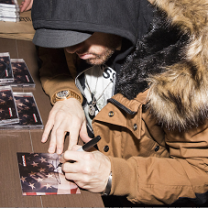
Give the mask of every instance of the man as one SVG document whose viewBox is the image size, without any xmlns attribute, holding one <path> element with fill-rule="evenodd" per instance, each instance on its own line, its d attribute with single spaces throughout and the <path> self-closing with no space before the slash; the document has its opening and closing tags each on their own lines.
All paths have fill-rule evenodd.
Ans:
<svg viewBox="0 0 208 208">
<path fill-rule="evenodd" d="M 93 138 L 93 131 L 91 125 L 91 120 L 96 115 L 89 115 L 89 108 L 91 113 L 97 114 L 107 102 L 108 98 L 112 97 L 115 93 L 116 78 L 119 73 L 121 65 L 124 61 L 126 57 L 133 49 L 137 39 L 142 37 L 148 29 L 152 20 L 152 9 L 146 0 L 138 1 L 134 0 L 129 3 L 125 1 L 99 1 L 95 3 L 94 1 L 59 1 L 56 9 L 57 13 L 53 13 L 54 17 L 49 21 L 41 21 L 48 13 L 47 9 L 50 5 L 46 2 L 37 1 L 34 8 L 45 8 L 45 12 L 34 12 L 37 16 L 33 21 L 34 27 L 38 29 L 34 39 L 35 44 L 45 48 L 40 48 L 39 55 L 43 62 L 40 74 L 42 85 L 45 91 L 51 97 L 51 102 L 54 106 L 51 112 L 42 137 L 42 142 L 47 141 L 50 131 L 52 130 L 49 148 L 50 154 L 56 151 L 59 155 L 63 150 L 63 142 L 66 132 L 70 132 L 69 150 L 77 141 L 79 134 L 84 142 L 89 140 L 85 127 L 86 127 L 85 115 L 87 119 L 88 132 Z M 58 32 L 53 35 L 50 33 L 50 29 L 43 28 L 51 28 L 52 22 Z M 62 48 L 66 48 L 65 53 L 60 49 L 49 50 L 46 48 Z M 92 65 L 96 65 L 96 67 L 86 67 L 85 61 Z M 76 53 L 78 57 L 67 54 L 67 50 L 70 53 Z M 64 11 L 62 17 L 57 16 L 60 11 Z M 76 98 L 65 100 L 66 96 Z M 56 18 L 62 18 L 59 22 L 55 22 Z M 42 18 L 40 14 L 46 14 Z M 66 56 L 68 67 L 66 64 L 65 55 Z M 73 80 L 76 79 L 76 87 Z M 83 113 L 82 106 L 86 114 Z M 104 11 L 101 10 L 104 6 Z M 116 6 L 116 13 L 114 8 Z"/>
<path fill-rule="evenodd" d="M 63 170 L 67 179 L 75 181 L 78 186 L 93 192 L 102 192 L 113 195 L 126 196 L 131 202 L 158 205 L 165 205 L 190 200 L 201 205 L 207 201 L 208 161 L 208 151 L 207 90 L 207 31 L 207 6 L 206 1 L 172 1 L 151 0 L 150 2 L 154 7 L 154 17 L 150 31 L 137 38 L 137 50 L 127 58 L 127 61 L 116 76 L 116 89 L 118 93 L 114 95 L 96 116 L 94 107 L 100 107 L 94 105 L 93 101 L 97 104 L 98 97 L 94 100 L 94 92 L 87 79 L 89 74 L 85 73 L 86 89 L 92 97 L 91 101 L 88 105 L 88 112 L 90 116 L 94 117 L 92 123 L 93 132 L 95 136 L 100 135 L 101 139 L 97 144 L 99 151 L 87 152 L 79 152 L 75 150 L 79 147 L 74 145 L 73 150 L 69 150 L 64 153 L 64 159 Z M 77 52 L 80 58 L 86 58 L 92 64 L 96 63 L 95 57 L 80 50 L 85 47 L 82 42 L 87 41 L 89 37 L 78 43 L 84 47 L 73 50 L 73 44 L 66 49 L 70 52 Z M 87 1 L 88 9 L 95 2 Z M 109 1 L 102 9 L 112 5 Z M 119 1 L 130 5 L 132 1 Z M 35 29 L 39 30 L 43 25 L 38 28 L 34 20 Z M 126 11 L 125 15 L 129 17 L 131 13 Z M 120 50 L 118 44 L 114 49 Z M 51 25 L 49 21 L 45 28 Z M 115 14 L 117 8 L 113 7 Z M 115 34 L 122 37 L 122 42 L 125 37 Z M 48 45 L 54 41 L 51 39 Z M 117 19 L 111 18 L 113 22 Z M 75 163 L 66 162 L 70 160 Z M 103 1 L 96 1 L 98 4 Z M 54 11 L 50 6 L 50 11 Z M 121 47 L 122 51 L 123 41 Z"/>
</svg>

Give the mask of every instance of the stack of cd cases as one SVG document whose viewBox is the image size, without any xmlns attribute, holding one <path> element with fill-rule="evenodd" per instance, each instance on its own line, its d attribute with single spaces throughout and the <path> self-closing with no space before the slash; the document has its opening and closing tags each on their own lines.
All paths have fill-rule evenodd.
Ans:
<svg viewBox="0 0 208 208">
<path fill-rule="evenodd" d="M 0 130 L 7 129 L 43 129 L 43 125 L 41 117 L 34 97 L 32 92 L 13 92 L 12 88 L 35 88 L 35 84 L 33 79 L 25 62 L 23 59 L 10 59 L 10 54 L 8 52 L 0 53 Z"/>
<path fill-rule="evenodd" d="M 9 53 L 0 53 L 0 85 L 9 85 L 13 87 L 14 88 L 35 88 L 35 84 L 33 79 L 25 62 L 23 59 L 10 59 L 10 57 Z"/>
<path fill-rule="evenodd" d="M 19 12 L 19 6 L 17 0 L 0 0 L 0 21 L 1 21 L 18 22 L 20 18 L 18 17 L 20 17 Z"/>
<path fill-rule="evenodd" d="M 43 129 L 43 125 L 41 117 L 34 97 L 32 92 L 13 92 L 11 86 L 1 86 L 0 89 L 0 129 Z"/>
</svg>

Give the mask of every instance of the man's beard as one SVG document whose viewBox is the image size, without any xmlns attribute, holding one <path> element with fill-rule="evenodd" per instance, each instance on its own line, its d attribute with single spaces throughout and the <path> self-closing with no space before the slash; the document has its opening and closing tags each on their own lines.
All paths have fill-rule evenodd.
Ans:
<svg viewBox="0 0 208 208">
<path fill-rule="evenodd" d="M 109 49 L 102 55 L 97 55 L 99 54 L 90 53 L 92 54 L 96 57 L 94 58 L 88 59 L 85 61 L 89 64 L 94 65 L 101 65 L 106 63 L 110 57 L 114 54 L 115 50 Z"/>
</svg>

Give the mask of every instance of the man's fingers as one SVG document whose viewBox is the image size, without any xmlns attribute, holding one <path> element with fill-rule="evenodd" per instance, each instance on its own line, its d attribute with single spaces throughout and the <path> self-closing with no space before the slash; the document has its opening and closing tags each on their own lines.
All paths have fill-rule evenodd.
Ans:
<svg viewBox="0 0 208 208">
<path fill-rule="evenodd" d="M 21 3 L 20 8 L 20 12 L 23 12 L 31 9 L 32 8 L 33 0 L 25 0 Z"/>
<path fill-rule="evenodd" d="M 76 129 L 76 126 L 74 129 L 73 127 L 71 128 L 74 130 L 70 131 L 69 136 L 69 141 L 68 150 L 71 150 L 73 146 L 77 145 L 77 143 L 79 135 L 79 129 Z"/>
<path fill-rule="evenodd" d="M 100 152 L 98 151 L 89 152 L 81 151 L 83 152 L 75 151 L 66 151 L 63 155 L 63 157 L 66 162 L 64 162 L 62 166 L 62 170 L 63 170 L 67 179 L 75 181 L 75 182 L 79 187 L 87 189 L 93 192 L 101 192 L 105 189 L 110 171 L 111 169 L 111 163 L 109 158 Z M 68 162 L 70 161 L 75 161 L 73 162 Z"/>
<path fill-rule="evenodd" d="M 63 129 L 62 128 L 58 128 L 56 131 L 56 140 L 57 144 L 56 142 L 57 147 L 55 148 L 57 148 L 56 152 L 57 154 L 61 154 L 63 152 L 64 140 L 67 132 Z"/>
<path fill-rule="evenodd" d="M 27 11 L 31 9 L 32 7 L 33 0 L 31 1 L 30 2 L 27 7 L 26 10 Z"/>
<path fill-rule="evenodd" d="M 51 139 L 49 145 L 48 152 L 52 154 L 53 153 L 55 153 L 56 147 L 56 138 L 55 138 L 51 136 Z"/>
<path fill-rule="evenodd" d="M 81 136 L 82 141 L 86 143 L 90 141 L 92 138 L 89 137 L 87 131 L 86 125 L 86 121 L 84 122 L 83 123 L 81 127 L 80 134 L 80 138 Z"/>
<path fill-rule="evenodd" d="M 54 123 L 55 125 L 55 121 L 56 109 L 55 111 L 53 107 L 49 114 L 47 122 L 43 133 L 41 142 L 46 142 L 52 129 L 53 129 Z"/>
<path fill-rule="evenodd" d="M 57 138 L 57 130 L 59 127 L 59 123 L 55 123 L 51 133 L 51 137 L 48 150 L 49 153 L 55 153 L 57 145 L 57 140 L 62 140 L 58 142 L 62 142 L 62 143 L 64 142 L 64 138 L 63 137 L 65 136 L 63 136 L 59 138 Z M 61 134 L 64 135 L 64 131 L 63 134 Z M 59 154 L 61 154 L 60 152 Z M 60 133 L 59 134 L 61 135 Z M 59 148 L 60 150 L 60 147 Z"/>
<path fill-rule="evenodd" d="M 60 127 L 61 123 L 60 121 L 56 121 L 54 124 L 53 128 L 51 132 L 51 136 L 48 150 L 49 153 L 55 153 L 57 145 L 57 133 L 57 129 Z M 58 138 L 58 139 L 62 139 L 62 143 L 64 139 L 65 138 L 61 138 L 62 137 Z"/>
<path fill-rule="evenodd" d="M 49 146 L 48 152 L 51 153 L 57 152 L 57 154 L 61 154 L 63 152 L 63 148 L 64 140 L 66 134 L 69 130 L 68 128 L 67 130 L 68 123 L 65 119 L 61 119 L 64 117 L 59 118 L 57 115 L 55 118 L 56 120 L 54 124 L 53 129 L 51 133 L 51 140 Z"/>
<path fill-rule="evenodd" d="M 26 11 L 26 10 L 28 7 L 30 3 L 30 1 L 26 1 L 22 2 L 21 6 L 22 4 L 21 9 L 20 11 L 22 12 Z"/>
<path fill-rule="evenodd" d="M 54 120 L 53 119 L 49 119 L 46 124 L 42 137 L 41 142 L 45 143 L 47 140 L 49 136 L 50 132 L 53 127 L 54 123 Z"/>
<path fill-rule="evenodd" d="M 71 149 L 75 144 L 76 146 L 80 132 L 81 127 L 85 119 L 83 110 L 79 102 L 75 99 L 69 99 L 67 100 L 55 103 L 50 113 L 44 132 L 42 136 L 42 142 L 46 142 L 49 136 L 49 135 L 51 131 L 51 140 L 49 144 L 49 148 L 48 151 L 49 153 L 53 153 L 57 150 L 58 155 L 59 153 L 60 155 L 63 151 L 64 140 L 66 132 L 70 132 L 69 136 L 70 138 L 69 143 L 69 147 L 67 148 Z"/>
<path fill-rule="evenodd" d="M 79 187 L 84 189 L 91 190 L 92 188 L 91 183 L 90 185 L 91 177 L 89 176 L 84 174 L 76 173 L 65 173 L 65 178 L 68 180 L 74 181 Z"/>
<path fill-rule="evenodd" d="M 24 0 L 19 7 L 21 8 L 19 9 L 21 9 L 24 3 Z"/>
<path fill-rule="evenodd" d="M 65 161 L 78 161 L 84 159 L 83 157 L 88 153 L 84 152 L 72 151 L 71 149 L 70 151 L 68 150 L 64 152 L 63 157 Z M 73 164 L 70 163 L 65 163 L 65 168 L 66 166 L 69 171 L 71 168 L 70 166 Z M 77 170 L 73 169 L 75 170 L 73 171 L 79 171 Z M 75 165 L 74 163 L 73 165 Z"/>
</svg>

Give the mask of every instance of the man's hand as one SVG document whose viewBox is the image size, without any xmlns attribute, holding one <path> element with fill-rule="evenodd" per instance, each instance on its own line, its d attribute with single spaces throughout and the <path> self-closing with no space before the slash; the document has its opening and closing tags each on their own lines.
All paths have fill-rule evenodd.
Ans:
<svg viewBox="0 0 208 208">
<path fill-rule="evenodd" d="M 32 8 L 33 0 L 23 0 L 20 6 L 20 12 L 22 12 L 30 10 Z"/>
<path fill-rule="evenodd" d="M 59 101 L 55 104 L 50 112 L 48 120 L 45 127 L 41 142 L 46 142 L 49 136 L 51 130 L 52 130 L 51 134 L 51 138 L 49 146 L 48 152 L 51 153 L 57 152 L 57 154 L 61 154 L 63 152 L 63 148 L 64 140 L 66 133 L 69 132 L 69 145 L 68 149 L 71 149 L 71 147 L 77 144 L 78 139 L 79 135 L 84 142 L 88 142 L 90 139 L 88 136 L 86 126 L 86 122 L 84 112 L 82 107 L 79 101 L 74 98 L 70 98 L 68 99 L 63 101 Z"/>
<path fill-rule="evenodd" d="M 87 190 L 93 192 L 100 193 L 104 191 L 107 184 L 108 179 L 111 169 L 111 163 L 109 158 L 100 152 L 98 151 L 88 152 L 82 151 L 84 152 L 74 151 L 66 151 L 63 156 L 64 160 L 67 161 L 76 161 L 72 163 L 68 162 L 63 163 L 62 168 L 62 169 L 65 173 L 65 175 L 66 179 L 74 181 L 79 187 Z M 80 146 L 76 146 L 72 149 L 78 149 L 79 147 Z"/>
</svg>

